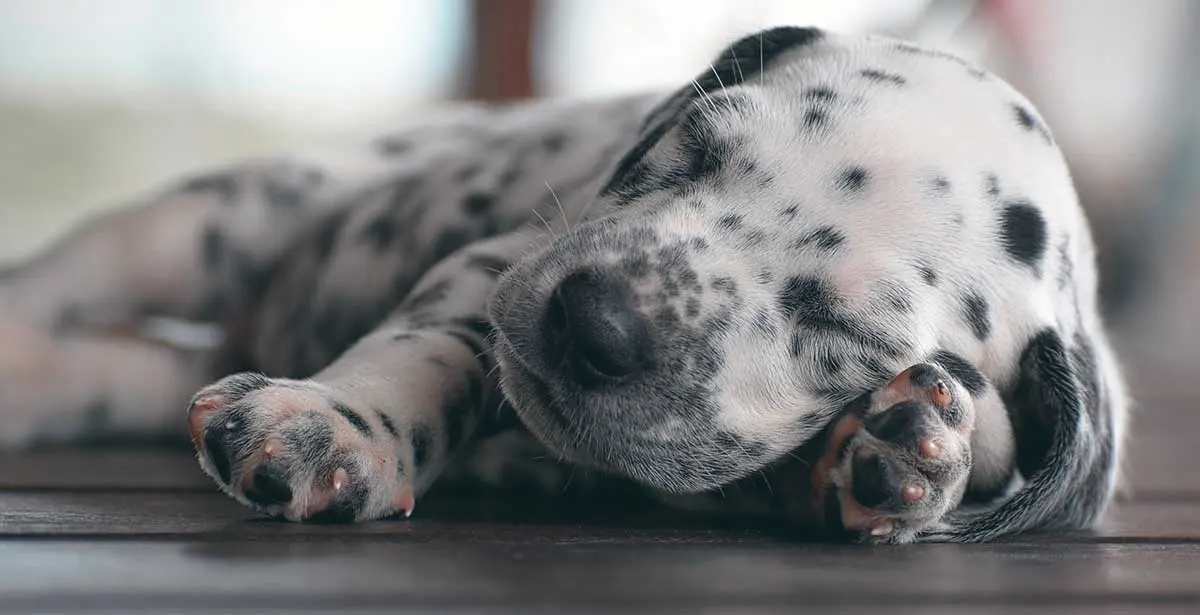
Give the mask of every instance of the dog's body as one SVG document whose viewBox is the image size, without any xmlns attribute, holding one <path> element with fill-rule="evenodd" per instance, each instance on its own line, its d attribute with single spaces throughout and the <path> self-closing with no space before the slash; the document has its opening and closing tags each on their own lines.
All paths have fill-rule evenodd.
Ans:
<svg viewBox="0 0 1200 615">
<path fill-rule="evenodd" d="M 540 457 L 555 457 L 643 483 L 679 503 L 705 500 L 740 511 L 758 506 L 874 541 L 985 540 L 1021 530 L 1092 526 L 1112 497 L 1127 405 L 1121 376 L 1098 315 L 1091 237 L 1060 153 L 1030 103 L 997 78 L 950 56 L 885 39 L 841 36 L 810 29 L 780 27 L 731 45 L 696 81 L 672 94 L 583 103 L 541 102 L 465 111 L 382 138 L 368 150 L 323 161 L 264 161 L 198 177 L 84 229 L 35 260 L 0 275 L 0 333 L 10 350 L 0 349 L 0 437 L 11 446 L 38 439 L 167 432 L 191 396 L 187 423 L 203 467 L 229 495 L 258 510 L 292 519 L 372 519 L 406 510 L 434 481 L 462 471 L 502 487 L 516 475 L 556 490 L 572 475 Z M 219 322 L 226 338 L 219 352 L 189 352 L 98 331 L 149 316 Z M 757 501 L 671 495 L 706 492 L 769 471 L 778 493 Z"/>
</svg>

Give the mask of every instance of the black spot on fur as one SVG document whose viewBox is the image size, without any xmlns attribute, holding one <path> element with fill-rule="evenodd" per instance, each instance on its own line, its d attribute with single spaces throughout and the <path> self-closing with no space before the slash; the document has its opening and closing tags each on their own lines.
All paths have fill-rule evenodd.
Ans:
<svg viewBox="0 0 1200 615">
<path fill-rule="evenodd" d="M 542 144 L 547 153 L 557 153 L 562 151 L 570 142 L 570 137 L 564 133 L 552 133 L 542 138 Z"/>
<path fill-rule="evenodd" d="M 792 353 L 800 356 L 805 339 L 804 330 L 838 335 L 860 346 L 891 356 L 898 354 L 903 350 L 899 345 L 879 331 L 858 320 L 839 312 L 841 300 L 828 282 L 812 276 L 795 276 L 787 280 L 777 297 L 777 302 L 784 315 L 796 325 L 797 329 L 794 333 L 792 343 Z"/>
<path fill-rule="evenodd" d="M 906 313 L 910 313 L 914 310 L 913 300 L 910 292 L 905 288 L 898 286 L 886 288 L 884 296 L 890 307 L 899 312 Z"/>
<path fill-rule="evenodd" d="M 767 235 L 766 231 L 759 229 L 754 229 L 746 232 L 743 237 L 743 243 L 748 246 L 754 246 L 760 244 L 766 240 Z"/>
<path fill-rule="evenodd" d="M 1023 106 L 1019 104 L 1013 103 L 1011 107 L 1018 123 L 1023 129 L 1031 131 L 1035 129 L 1036 121 L 1032 114 Z"/>
<path fill-rule="evenodd" d="M 706 110 L 698 108 L 684 123 L 681 142 L 686 163 L 684 168 L 669 175 L 669 181 L 681 183 L 697 183 L 713 178 L 728 166 L 735 152 L 735 144 L 727 139 L 717 136 L 713 131 Z"/>
<path fill-rule="evenodd" d="M 945 196 L 950 194 L 951 190 L 951 184 L 948 178 L 941 174 L 935 174 L 930 180 L 930 187 L 934 195 L 939 196 Z"/>
<path fill-rule="evenodd" d="M 832 226 L 823 226 L 816 229 L 796 240 L 793 245 L 798 248 L 813 247 L 819 250 L 828 252 L 837 250 L 845 243 L 846 238 L 843 233 Z"/>
<path fill-rule="evenodd" d="M 744 221 L 743 215 L 730 214 L 719 219 L 716 224 L 720 229 L 728 231 L 735 231 L 743 227 Z"/>
<path fill-rule="evenodd" d="M 973 292 L 961 298 L 963 316 L 975 337 L 981 341 L 985 340 L 990 336 L 991 326 L 989 315 L 989 306 L 985 299 L 977 293 Z"/>
<path fill-rule="evenodd" d="M 687 317 L 693 319 L 699 316 L 701 305 L 700 301 L 694 297 L 689 297 L 685 303 L 685 313 Z"/>
<path fill-rule="evenodd" d="M 1012 112 L 1019 127 L 1027 131 L 1036 132 L 1044 140 L 1048 143 L 1052 142 L 1052 138 L 1046 126 L 1040 122 L 1034 114 L 1023 105 L 1016 103 L 1011 103 Z"/>
<path fill-rule="evenodd" d="M 434 438 L 432 430 L 426 425 L 418 424 L 413 427 L 411 437 L 414 456 L 414 464 L 418 471 L 422 468 L 427 465 L 431 458 L 433 452 Z"/>
<path fill-rule="evenodd" d="M 524 174 L 523 170 L 516 166 L 514 166 L 504 170 L 501 174 L 498 180 L 498 185 L 502 190 L 511 187 Z"/>
<path fill-rule="evenodd" d="M 938 282 L 938 274 L 934 269 L 926 265 L 919 265 L 918 269 L 923 281 L 930 286 L 936 286 Z"/>
<path fill-rule="evenodd" d="M 993 173 L 989 173 L 985 175 L 985 187 L 984 185 L 985 193 L 990 197 L 995 198 L 999 198 L 1001 192 L 999 179 L 997 175 Z"/>
<path fill-rule="evenodd" d="M 221 265 L 225 252 L 225 241 L 223 236 L 216 227 L 208 226 L 203 232 L 201 239 L 201 246 L 202 262 L 206 270 L 210 272 L 216 271 Z"/>
<path fill-rule="evenodd" d="M 639 279 L 644 277 L 650 273 L 650 257 L 645 251 L 640 251 L 625 255 L 621 260 L 620 264 L 623 272 L 630 277 L 634 279 Z"/>
<path fill-rule="evenodd" d="M 737 286 L 736 281 L 732 278 L 724 276 L 716 277 L 710 280 L 710 286 L 712 289 L 728 296 L 734 296 L 737 292 Z"/>
<path fill-rule="evenodd" d="M 1045 221 L 1042 215 L 1030 201 L 1022 199 L 1015 199 L 1006 202 L 1000 216 L 1000 226 L 1001 242 L 1007 254 L 1016 261 L 1030 267 L 1038 274 L 1040 262 L 1046 249 L 1047 239 L 1047 230 Z"/>
<path fill-rule="evenodd" d="M 483 193 L 472 193 L 467 195 L 462 204 L 462 210 L 472 217 L 484 214 L 490 210 L 494 204 L 495 200 L 492 195 Z"/>
<path fill-rule="evenodd" d="M 825 86 L 809 87 L 804 93 L 804 99 L 812 101 L 820 101 L 831 102 L 837 98 L 836 92 L 830 88 Z"/>
<path fill-rule="evenodd" d="M 959 355 L 941 349 L 932 356 L 931 360 L 941 366 L 954 378 L 959 381 L 972 396 L 978 397 L 986 390 L 987 380 L 983 373 Z"/>
<path fill-rule="evenodd" d="M 836 354 L 828 353 L 821 356 L 819 362 L 822 369 L 826 375 L 832 376 L 837 374 L 844 366 L 843 358 Z"/>
<path fill-rule="evenodd" d="M 361 414 L 349 407 L 339 402 L 331 401 L 331 406 L 333 410 L 343 417 L 358 431 L 364 436 L 370 438 L 373 434 L 373 430 L 369 424 Z"/>
<path fill-rule="evenodd" d="M 368 222 L 359 233 L 358 238 L 369 246 L 372 251 L 381 252 L 390 248 L 399 234 L 398 224 L 391 216 L 389 212 L 383 212 Z"/>
<path fill-rule="evenodd" d="M 186 181 L 180 186 L 180 191 L 188 193 L 211 193 L 225 204 L 232 204 L 237 194 L 238 185 L 235 177 L 231 173 L 222 172 L 194 177 Z"/>
<path fill-rule="evenodd" d="M 836 183 L 838 189 L 846 192 L 855 193 L 861 192 L 865 188 L 869 181 L 870 175 L 869 171 L 862 167 L 858 166 L 853 166 L 841 172 L 838 176 Z"/>
<path fill-rule="evenodd" d="M 809 131 L 819 130 L 828 126 L 830 122 L 831 104 L 837 97 L 836 93 L 828 87 L 818 86 L 805 91 L 803 99 L 811 105 L 805 111 L 802 117 L 802 123 L 804 128 Z"/>
<path fill-rule="evenodd" d="M 453 285 L 451 280 L 446 279 L 442 279 L 431 283 L 416 293 L 407 297 L 403 303 L 404 308 L 410 312 L 416 312 L 424 310 L 434 306 L 438 303 L 445 299 Z"/>
<path fill-rule="evenodd" d="M 412 150 L 414 146 L 412 142 L 407 139 L 396 137 L 380 139 L 377 143 L 376 148 L 379 153 L 384 156 L 400 156 L 406 154 Z"/>
<path fill-rule="evenodd" d="M 796 205 L 791 205 L 786 207 L 780 211 L 780 216 L 788 218 L 793 218 L 797 215 L 799 207 Z"/>
<path fill-rule="evenodd" d="M 897 86 L 903 86 L 907 85 L 907 80 L 902 76 L 876 69 L 866 69 L 860 71 L 860 75 L 872 82 L 881 83 L 885 83 Z"/>
<path fill-rule="evenodd" d="M 262 188 L 265 200 L 270 207 L 285 209 L 294 209 L 299 207 L 305 202 L 305 194 L 303 189 L 292 184 L 279 181 L 265 181 Z"/>
<path fill-rule="evenodd" d="M 393 438 L 399 438 L 399 433 L 392 419 L 384 412 L 376 408 L 375 412 L 381 423 L 385 429 Z"/>
<path fill-rule="evenodd" d="M 806 129 L 813 130 L 823 128 L 829 124 L 829 115 L 827 111 L 823 109 L 814 107 L 806 110 L 803 116 L 803 124 Z"/>
</svg>

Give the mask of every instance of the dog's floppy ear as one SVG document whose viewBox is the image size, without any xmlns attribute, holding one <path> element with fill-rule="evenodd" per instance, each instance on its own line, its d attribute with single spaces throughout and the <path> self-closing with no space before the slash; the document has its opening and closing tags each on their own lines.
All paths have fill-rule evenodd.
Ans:
<svg viewBox="0 0 1200 615">
<path fill-rule="evenodd" d="M 784 26 L 769 29 L 745 36 L 724 49 L 713 62 L 690 83 L 682 87 L 650 111 L 641 125 L 638 140 L 617 165 L 613 175 L 602 191 L 604 195 L 619 190 L 635 173 L 636 166 L 694 101 L 709 94 L 743 84 L 766 72 L 775 60 L 784 52 L 814 44 L 824 38 L 824 32 L 816 28 Z"/>
</svg>

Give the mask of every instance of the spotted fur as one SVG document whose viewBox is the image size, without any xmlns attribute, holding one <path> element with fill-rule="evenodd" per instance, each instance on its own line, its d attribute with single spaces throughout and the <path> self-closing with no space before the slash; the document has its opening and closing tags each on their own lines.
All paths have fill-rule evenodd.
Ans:
<svg viewBox="0 0 1200 615">
<path fill-rule="evenodd" d="M 677 91 L 603 100 L 527 102 L 498 108 L 469 107 L 404 127 L 350 152 L 256 161 L 199 174 L 147 196 L 145 203 L 93 222 L 0 277 L 0 407 L 0 441 L 9 446 L 105 434 L 160 435 L 176 424 L 190 434 L 201 466 L 228 494 L 258 511 L 295 520 L 360 521 L 406 512 L 432 484 L 464 479 L 551 493 L 625 479 L 677 506 L 780 515 L 838 537 L 877 542 L 982 541 L 1028 530 L 1092 527 L 1109 505 L 1127 421 L 1123 380 L 1098 314 L 1093 247 L 1065 165 L 1048 128 L 1029 102 L 998 78 L 949 54 L 879 37 L 847 36 L 810 28 L 779 27 L 741 38 Z M 180 341 L 179 326 L 209 323 L 224 339 L 214 347 Z M 160 409 L 186 404 L 186 422 Z"/>
</svg>

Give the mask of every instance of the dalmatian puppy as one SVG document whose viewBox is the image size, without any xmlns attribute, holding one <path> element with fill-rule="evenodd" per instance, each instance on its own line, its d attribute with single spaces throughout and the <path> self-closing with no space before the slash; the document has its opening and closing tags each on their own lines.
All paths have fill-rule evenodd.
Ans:
<svg viewBox="0 0 1200 615">
<path fill-rule="evenodd" d="M 360 150 L 333 156 L 255 161 L 191 178 L 146 197 L 146 202 L 96 221 L 0 278 L 2 440 L 11 447 L 37 440 L 160 434 L 185 425 L 202 467 L 228 495 L 259 512 L 296 521 L 361 521 L 408 514 L 430 486 L 469 477 L 503 487 L 520 481 L 553 492 L 581 468 L 593 487 L 628 480 L 681 507 L 781 515 L 834 538 L 869 542 L 986 541 L 1025 531 L 1090 528 L 1103 516 L 1116 484 L 1127 408 L 1122 375 L 1098 314 L 1093 245 L 1062 156 L 1033 106 L 999 78 L 948 54 L 881 37 L 781 26 L 737 40 L 677 91 L 594 101 L 546 101 L 468 108 L 398 130 Z M 218 324 L 224 341 L 215 348 L 170 343 L 147 332 L 146 323 L 161 318 Z"/>
</svg>

